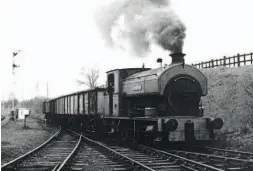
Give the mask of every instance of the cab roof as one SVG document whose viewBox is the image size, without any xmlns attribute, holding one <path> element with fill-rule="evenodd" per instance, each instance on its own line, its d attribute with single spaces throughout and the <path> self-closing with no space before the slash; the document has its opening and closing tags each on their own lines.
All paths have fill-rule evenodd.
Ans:
<svg viewBox="0 0 253 171">
<path fill-rule="evenodd" d="M 118 70 L 122 71 L 123 70 L 146 70 L 144 71 L 152 69 L 150 68 L 122 68 L 120 69 L 116 69 L 110 70 L 105 73 L 107 73 Z"/>
</svg>

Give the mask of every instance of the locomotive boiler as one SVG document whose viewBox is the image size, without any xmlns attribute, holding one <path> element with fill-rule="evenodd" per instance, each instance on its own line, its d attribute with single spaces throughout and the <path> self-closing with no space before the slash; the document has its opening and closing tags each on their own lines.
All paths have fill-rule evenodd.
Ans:
<svg viewBox="0 0 253 171">
<path fill-rule="evenodd" d="M 49 120 L 53 120 L 59 123 L 65 123 L 66 126 L 74 125 L 83 129 L 89 129 L 93 131 L 103 132 L 107 134 L 119 134 L 122 140 L 139 142 L 140 140 L 152 143 L 153 141 L 174 142 L 208 142 L 214 139 L 214 130 L 222 129 L 223 121 L 219 118 L 207 118 L 203 116 L 203 109 L 201 103 L 201 98 L 207 94 L 207 79 L 202 72 L 193 66 L 185 64 L 184 59 L 185 54 L 179 53 L 170 54 L 173 63 L 165 67 L 160 67 L 155 69 L 145 68 L 133 68 L 115 69 L 107 72 L 107 89 L 97 88 L 90 90 L 78 92 L 53 99 L 44 103 L 45 105 L 45 113 Z"/>
<path fill-rule="evenodd" d="M 163 67 L 152 70 L 148 70 L 144 72 L 137 73 L 130 76 L 125 79 L 122 84 L 123 96 L 131 99 L 130 102 L 135 102 L 130 105 L 130 110 L 137 107 L 145 109 L 146 106 L 151 107 L 156 109 L 155 113 L 159 116 L 197 116 L 201 114 L 200 105 L 201 96 L 205 96 L 207 93 L 207 79 L 199 70 L 192 66 L 184 64 L 184 54 L 172 54 L 172 64 L 168 67 Z"/>
</svg>

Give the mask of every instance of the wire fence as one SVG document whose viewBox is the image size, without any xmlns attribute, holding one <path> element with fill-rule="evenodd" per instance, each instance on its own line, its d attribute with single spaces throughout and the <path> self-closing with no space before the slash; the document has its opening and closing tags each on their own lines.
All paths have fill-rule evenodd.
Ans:
<svg viewBox="0 0 253 171">
<path fill-rule="evenodd" d="M 222 66 L 227 67 L 225 66 L 234 67 L 238 67 L 248 65 L 252 65 L 253 63 L 253 53 L 250 53 L 246 54 L 238 54 L 234 56 L 228 57 L 225 56 L 222 58 L 214 60 L 213 59 L 209 61 L 205 62 L 198 63 L 196 64 L 191 64 L 194 66 L 201 69 L 215 68 L 216 67 Z"/>
</svg>

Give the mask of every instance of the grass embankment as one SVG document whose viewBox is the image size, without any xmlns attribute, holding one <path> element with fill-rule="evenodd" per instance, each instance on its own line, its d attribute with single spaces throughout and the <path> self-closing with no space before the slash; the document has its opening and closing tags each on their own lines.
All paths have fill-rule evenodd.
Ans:
<svg viewBox="0 0 253 171">
<path fill-rule="evenodd" d="M 24 120 L 11 121 L 2 127 L 1 128 L 1 160 L 2 160 L 1 164 L 3 164 L 24 154 L 33 149 L 37 146 L 41 144 L 45 141 L 51 136 L 58 130 L 58 128 L 50 127 L 44 127 L 44 125 L 38 120 L 33 119 L 28 117 L 26 122 L 27 128 L 25 129 L 23 128 L 24 124 Z"/>
<path fill-rule="evenodd" d="M 242 150 L 249 150 L 253 152 L 253 91 L 253 65 L 236 68 L 220 68 L 210 69 L 203 72 L 208 77 L 208 95 L 203 98 L 203 102 L 205 109 L 205 116 L 210 117 L 221 117 L 224 121 L 224 125 L 221 131 L 220 137 L 228 139 L 228 146 L 235 149 Z"/>
</svg>

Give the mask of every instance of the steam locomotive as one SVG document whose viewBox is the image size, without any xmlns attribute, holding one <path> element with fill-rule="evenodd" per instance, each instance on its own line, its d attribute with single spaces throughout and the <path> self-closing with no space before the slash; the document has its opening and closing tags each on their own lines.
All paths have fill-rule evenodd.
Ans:
<svg viewBox="0 0 253 171">
<path fill-rule="evenodd" d="M 185 64 L 184 59 L 185 54 L 181 53 L 174 53 L 170 55 L 172 59 L 172 63 L 167 66 L 155 69 L 145 68 L 133 68 L 115 69 L 107 72 L 107 88 L 96 88 L 84 91 L 77 92 L 52 99 L 43 103 L 43 110 L 48 121 L 60 124 L 67 127 L 71 126 L 79 129 L 83 129 L 106 134 L 117 134 L 124 141 L 131 141 L 138 142 L 142 140 L 149 142 L 159 141 L 171 143 L 188 142 L 202 142 L 206 143 L 213 142 L 215 136 L 214 131 L 222 128 L 223 124 L 223 120 L 219 118 L 204 118 L 201 97 L 207 95 L 207 79 L 200 70 L 191 65 Z"/>
</svg>

